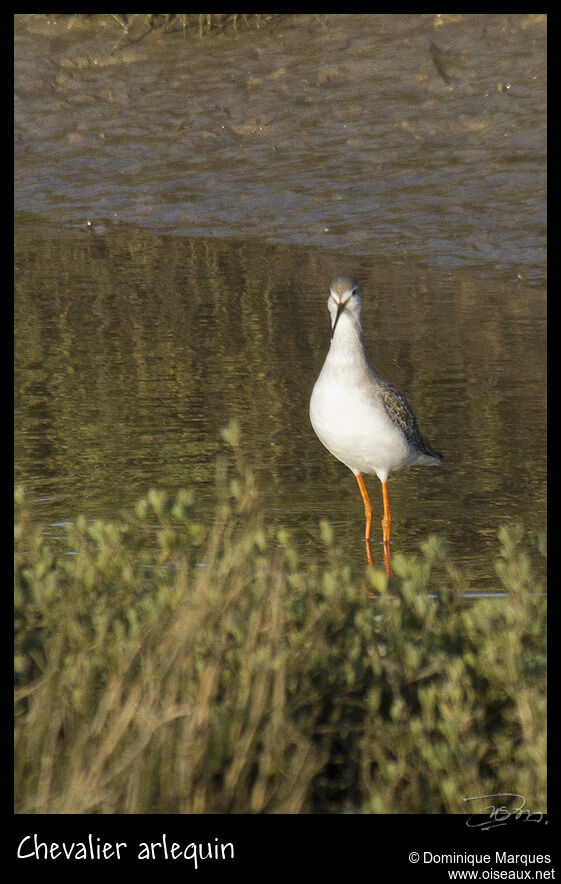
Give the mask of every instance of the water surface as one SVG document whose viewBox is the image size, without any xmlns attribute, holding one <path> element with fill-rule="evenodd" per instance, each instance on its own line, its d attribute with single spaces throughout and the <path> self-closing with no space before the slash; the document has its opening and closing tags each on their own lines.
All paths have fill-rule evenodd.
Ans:
<svg viewBox="0 0 561 884">
<path fill-rule="evenodd" d="M 137 16 L 126 33 L 112 17 L 21 15 L 15 18 L 16 208 L 72 223 L 128 221 L 149 229 L 199 237 L 254 235 L 262 240 L 350 251 L 368 258 L 386 257 L 449 269 L 467 267 L 479 276 L 545 283 L 546 117 L 546 16 L 513 14 L 445 15 L 278 15 L 258 29 L 242 25 L 214 32 L 204 39 L 177 30 L 149 31 L 143 16 Z"/>
<path fill-rule="evenodd" d="M 339 271 L 357 273 L 364 296 L 363 314 L 368 352 L 375 367 L 406 394 L 428 439 L 446 457 L 442 469 L 410 468 L 390 479 L 393 551 L 414 552 L 429 534 L 438 533 L 449 541 L 455 562 L 475 578 L 478 589 L 498 588 L 493 566 L 499 524 L 520 522 L 527 528 L 545 528 L 545 296 L 540 290 L 463 278 L 457 271 L 447 273 L 348 256 L 251 240 L 197 239 L 151 234 L 127 225 L 102 234 L 62 229 L 21 217 L 16 245 L 15 479 L 28 487 L 36 517 L 48 524 L 71 520 L 79 513 L 112 519 L 150 488 L 195 487 L 201 518 L 210 518 L 216 499 L 215 458 L 221 447 L 220 430 L 232 417 L 240 421 L 244 454 L 256 471 L 269 517 L 292 529 L 303 553 L 315 555 L 320 546 L 318 522 L 325 517 L 335 526 L 337 540 L 358 570 L 364 565 L 363 509 L 354 476 L 322 447 L 308 422 L 308 398 L 329 346 L 328 283 Z M 376 512 L 383 513 L 378 480 L 367 480 Z"/>
<path fill-rule="evenodd" d="M 500 523 L 520 522 L 528 529 L 545 527 L 545 295 L 546 17 L 540 14 L 422 15 L 276 15 L 257 28 L 241 23 L 201 38 L 178 28 L 151 32 L 138 14 L 127 32 L 111 16 L 15 16 L 15 201 L 16 205 L 15 380 L 15 476 L 34 502 L 34 514 L 54 533 L 79 513 L 112 519 L 152 487 L 195 487 L 202 519 L 211 515 L 215 502 L 215 457 L 221 446 L 219 431 L 233 417 L 240 421 L 245 455 L 256 470 L 269 516 L 292 529 L 305 556 L 320 549 L 318 522 L 327 517 L 354 568 L 364 567 L 363 505 L 353 475 L 323 449 L 308 423 L 308 400 L 329 345 L 328 283 L 338 273 L 355 273 L 362 284 L 367 349 L 374 366 L 406 394 L 425 434 L 446 459 L 441 469 L 413 468 L 391 479 L 393 551 L 414 552 L 431 532 L 448 539 L 454 562 L 471 574 L 477 591 L 495 591 L 494 560 Z M 377 521 L 382 509 L 378 481 L 368 480 Z"/>
</svg>

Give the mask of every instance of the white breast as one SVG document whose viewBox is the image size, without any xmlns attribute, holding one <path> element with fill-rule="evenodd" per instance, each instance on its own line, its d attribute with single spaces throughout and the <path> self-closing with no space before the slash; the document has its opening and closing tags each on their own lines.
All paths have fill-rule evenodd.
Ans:
<svg viewBox="0 0 561 884">
<path fill-rule="evenodd" d="M 322 372 L 313 390 L 310 402 L 310 419 L 315 432 L 326 448 L 355 473 L 375 474 L 384 482 L 390 473 L 406 465 L 411 460 L 411 452 L 401 431 L 393 423 L 387 414 L 381 401 L 373 401 L 370 391 L 361 389 L 360 385 L 336 382 L 331 374 L 330 378 L 322 377 Z"/>
</svg>

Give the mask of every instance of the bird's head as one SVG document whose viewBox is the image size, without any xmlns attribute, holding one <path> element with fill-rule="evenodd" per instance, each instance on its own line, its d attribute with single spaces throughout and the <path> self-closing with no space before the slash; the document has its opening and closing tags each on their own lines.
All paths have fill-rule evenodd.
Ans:
<svg viewBox="0 0 561 884">
<path fill-rule="evenodd" d="M 341 275 L 335 278 L 330 285 L 330 294 L 328 300 L 328 307 L 331 317 L 332 329 L 331 338 L 333 338 L 338 321 L 344 311 L 351 314 L 360 321 L 360 317 L 362 306 L 362 296 L 360 292 L 358 281 L 354 276 Z"/>
</svg>

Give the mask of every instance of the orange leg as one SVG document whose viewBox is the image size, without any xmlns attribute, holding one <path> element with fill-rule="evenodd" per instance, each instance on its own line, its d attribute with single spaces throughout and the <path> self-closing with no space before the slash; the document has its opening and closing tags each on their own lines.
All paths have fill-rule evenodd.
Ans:
<svg viewBox="0 0 561 884">
<path fill-rule="evenodd" d="M 392 575 L 390 546 L 391 524 L 391 513 L 389 503 L 387 481 L 382 483 L 382 490 L 384 510 L 384 516 L 381 523 L 383 531 L 384 561 L 388 581 Z"/>
<path fill-rule="evenodd" d="M 381 523 L 383 531 L 383 544 L 390 544 L 391 526 L 391 513 L 389 503 L 387 481 L 382 483 L 382 488 L 384 511 L 384 516 Z"/>
<path fill-rule="evenodd" d="M 369 565 L 373 565 L 370 543 L 371 529 L 373 510 L 367 491 L 362 475 L 359 472 L 356 476 L 357 481 L 364 505 L 365 517 L 366 522 L 365 527 L 365 535 L 367 559 Z"/>
</svg>

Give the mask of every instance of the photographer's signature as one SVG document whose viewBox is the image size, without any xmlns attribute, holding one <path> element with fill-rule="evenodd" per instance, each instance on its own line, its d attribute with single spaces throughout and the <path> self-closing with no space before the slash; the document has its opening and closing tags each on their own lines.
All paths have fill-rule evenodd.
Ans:
<svg viewBox="0 0 561 884">
<path fill-rule="evenodd" d="M 472 828 L 478 828 L 484 831 L 506 825 L 510 822 L 531 822 L 538 823 L 542 822 L 544 816 L 543 812 L 532 812 L 526 808 L 526 800 L 524 796 L 513 793 L 498 793 L 494 794 L 464 798 L 464 802 L 482 801 L 490 799 L 513 799 L 501 804 L 487 804 L 479 811 L 477 816 L 470 816 L 466 822 L 466 826 Z M 488 817 L 481 818 L 485 811 L 489 811 Z M 507 804 L 516 806 L 508 808 Z"/>
</svg>

